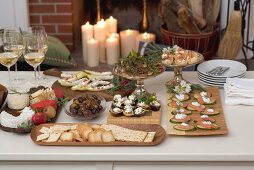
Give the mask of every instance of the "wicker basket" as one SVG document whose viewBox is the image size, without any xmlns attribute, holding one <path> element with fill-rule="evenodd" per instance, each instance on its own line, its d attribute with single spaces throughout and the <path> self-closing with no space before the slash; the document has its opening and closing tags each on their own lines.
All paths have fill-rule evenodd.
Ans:
<svg viewBox="0 0 254 170">
<path fill-rule="evenodd" d="M 204 55 L 205 59 L 206 60 L 207 60 L 214 56 L 217 50 L 219 42 L 219 34 L 220 30 L 218 25 L 217 27 L 213 32 L 201 34 L 183 34 L 179 33 L 171 32 L 165 29 L 165 25 L 163 25 L 160 29 L 163 39 L 163 43 L 166 45 L 178 45 L 183 48 L 196 51 Z"/>
</svg>

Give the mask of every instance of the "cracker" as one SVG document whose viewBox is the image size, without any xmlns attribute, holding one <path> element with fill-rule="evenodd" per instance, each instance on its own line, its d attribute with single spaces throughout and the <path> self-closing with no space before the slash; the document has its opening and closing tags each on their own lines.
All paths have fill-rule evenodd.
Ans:
<svg viewBox="0 0 254 170">
<path fill-rule="evenodd" d="M 154 138 L 156 134 L 156 132 L 148 132 L 148 133 L 145 139 L 144 138 L 144 142 L 153 142 Z"/>
<path fill-rule="evenodd" d="M 54 133 L 50 134 L 49 138 L 45 141 L 47 142 L 57 142 L 61 135 L 61 133 Z"/>
</svg>

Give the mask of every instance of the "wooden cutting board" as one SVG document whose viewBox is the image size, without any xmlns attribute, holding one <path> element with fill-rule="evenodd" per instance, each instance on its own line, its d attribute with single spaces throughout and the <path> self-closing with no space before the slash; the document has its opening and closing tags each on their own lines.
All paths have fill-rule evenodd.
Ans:
<svg viewBox="0 0 254 170">
<path fill-rule="evenodd" d="M 156 124 L 160 125 L 161 123 L 161 115 L 162 117 L 161 108 L 158 112 L 151 111 L 140 117 L 128 117 L 124 116 L 116 117 L 112 116 L 109 112 L 108 114 L 107 123 L 116 124 Z"/>
<path fill-rule="evenodd" d="M 53 83 L 52 88 L 60 87 L 59 88 L 61 89 L 65 96 L 66 97 L 70 98 L 70 99 L 83 94 L 85 93 L 89 94 L 93 94 L 98 95 L 104 98 L 105 98 L 106 101 L 110 101 L 112 100 L 114 95 L 117 94 L 122 94 L 120 95 L 125 96 L 131 94 L 134 90 L 134 88 L 126 89 L 121 89 L 117 91 L 116 91 L 112 94 L 105 90 L 106 91 L 96 91 L 98 92 L 90 91 L 74 91 L 70 89 L 72 88 L 63 86 L 57 81 Z"/>
<path fill-rule="evenodd" d="M 215 119 L 216 119 L 216 122 L 214 122 L 220 126 L 220 129 L 216 130 L 202 130 L 198 129 L 194 131 L 182 131 L 174 129 L 173 126 L 176 124 L 171 123 L 170 120 L 173 116 L 171 113 L 173 109 L 172 107 L 167 106 L 167 130 L 166 130 L 169 135 L 191 136 L 196 136 L 215 135 L 223 135 L 228 133 L 228 129 L 226 123 L 224 115 L 220 97 L 219 88 L 215 87 L 207 87 L 206 90 L 212 94 L 212 95 L 216 100 L 216 104 L 212 105 L 206 105 L 206 107 L 212 108 L 219 111 L 221 113 L 215 116 L 210 116 Z M 195 120 L 200 117 L 200 114 L 197 112 L 193 112 L 190 116 L 192 120 Z M 167 103 L 171 102 L 170 101 L 170 95 L 172 94 L 168 94 Z M 189 102 L 194 101 L 193 95 L 190 100 L 186 102 Z"/>
<path fill-rule="evenodd" d="M 59 146 L 152 146 L 157 145 L 162 142 L 165 138 L 166 134 L 165 130 L 159 125 L 147 125 L 143 124 L 137 125 L 130 124 L 126 125 L 119 125 L 119 126 L 127 128 L 134 130 L 137 130 L 149 132 L 156 132 L 156 134 L 153 142 L 124 142 L 120 141 L 110 142 L 100 142 L 96 143 L 86 142 L 42 142 L 44 141 L 37 142 L 36 140 L 37 136 L 41 134 L 39 131 L 42 127 L 42 126 L 49 127 L 55 125 L 76 125 L 73 123 L 58 123 L 56 124 L 45 124 L 37 126 L 31 130 L 31 135 L 30 135 L 33 142 L 39 145 Z"/>
</svg>

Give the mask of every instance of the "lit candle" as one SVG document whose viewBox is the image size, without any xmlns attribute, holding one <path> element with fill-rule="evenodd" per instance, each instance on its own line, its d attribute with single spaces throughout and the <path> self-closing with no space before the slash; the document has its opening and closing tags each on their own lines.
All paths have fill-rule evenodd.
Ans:
<svg viewBox="0 0 254 170">
<path fill-rule="evenodd" d="M 90 39 L 92 40 L 88 40 L 87 43 L 87 65 L 90 67 L 94 67 L 99 65 L 99 41 L 94 39 Z"/>
<path fill-rule="evenodd" d="M 88 21 L 87 23 L 81 26 L 82 36 L 82 48 L 83 60 L 85 64 L 87 61 L 87 55 L 86 57 L 87 52 L 85 51 L 87 51 L 86 44 L 87 41 L 93 38 L 93 25 L 90 25 Z"/>
<path fill-rule="evenodd" d="M 139 43 L 142 42 L 153 42 L 154 43 L 156 38 L 155 34 L 153 34 L 145 32 L 146 33 L 140 33 L 136 38 L 136 48 L 138 51 L 139 45 Z"/>
<path fill-rule="evenodd" d="M 105 46 L 105 42 L 107 34 L 107 28 L 106 23 L 103 19 L 101 20 L 95 25 L 94 26 L 94 38 L 99 41 L 99 47 L 100 45 L 99 49 L 100 53 L 99 52 L 100 58 L 100 62 L 102 63 L 106 63 Z"/>
<path fill-rule="evenodd" d="M 113 37 L 113 38 L 117 38 L 119 40 L 120 37 L 118 33 L 110 33 L 109 35 L 108 33 L 108 38 Z"/>
<path fill-rule="evenodd" d="M 109 17 L 111 18 L 106 19 L 108 30 L 109 33 L 116 33 L 117 31 L 117 20 L 111 16 Z"/>
<path fill-rule="evenodd" d="M 121 49 L 121 55 L 122 57 L 127 56 L 130 52 L 132 50 L 137 50 L 136 47 L 136 38 L 139 33 L 137 30 L 132 30 L 128 29 L 128 30 L 121 31 L 120 33 Z"/>
<path fill-rule="evenodd" d="M 111 36 L 112 37 L 107 38 L 106 41 L 106 48 L 107 60 L 107 64 L 112 65 L 113 65 L 118 62 L 120 53 L 119 43 L 119 39 L 117 38 L 115 38 Z"/>
</svg>

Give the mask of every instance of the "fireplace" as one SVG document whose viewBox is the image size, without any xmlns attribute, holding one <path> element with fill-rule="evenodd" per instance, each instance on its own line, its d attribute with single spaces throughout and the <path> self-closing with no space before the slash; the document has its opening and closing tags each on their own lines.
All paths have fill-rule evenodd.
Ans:
<svg viewBox="0 0 254 170">
<path fill-rule="evenodd" d="M 29 0 L 29 9 L 30 25 L 44 25 L 48 34 L 59 38 L 70 50 L 72 50 L 81 45 L 81 25 L 87 21 L 93 24 L 97 21 L 97 0 Z M 105 19 L 112 16 L 118 20 L 118 31 L 130 28 L 136 29 L 143 32 L 142 20 L 143 22 L 143 9 L 144 5 L 142 0 L 130 0 L 126 1 L 120 0 L 100 0 L 100 17 Z M 158 11 L 157 13 L 158 5 L 160 0 L 147 0 L 147 19 L 148 23 L 146 31 L 149 32 L 155 33 L 157 38 L 157 42 L 161 42 L 160 33 L 159 29 L 161 22 L 158 16 Z"/>
</svg>

